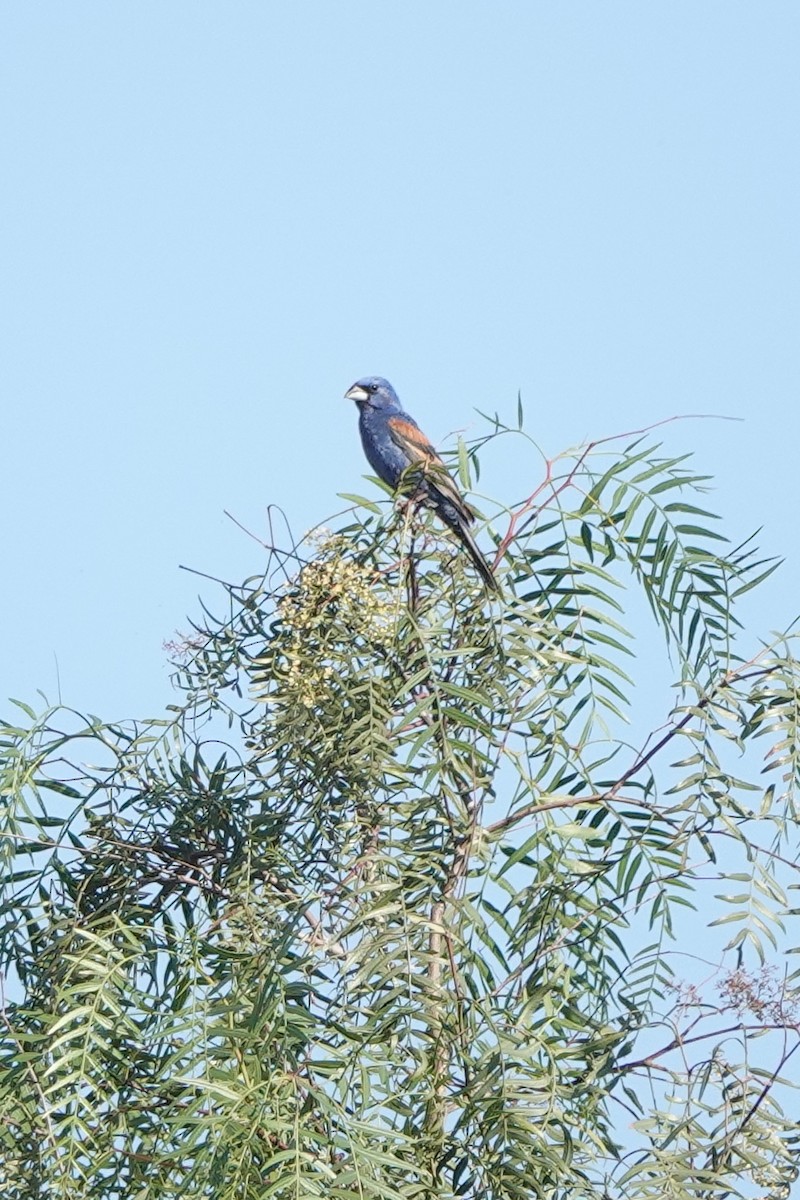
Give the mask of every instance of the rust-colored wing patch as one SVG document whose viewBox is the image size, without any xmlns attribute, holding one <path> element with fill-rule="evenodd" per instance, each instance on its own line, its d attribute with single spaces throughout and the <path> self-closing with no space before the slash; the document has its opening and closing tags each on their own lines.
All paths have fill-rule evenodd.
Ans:
<svg viewBox="0 0 800 1200">
<path fill-rule="evenodd" d="M 392 437 L 395 441 L 408 455 L 412 462 L 435 463 L 443 465 L 435 449 L 428 439 L 416 425 L 401 417 L 392 416 L 388 419 L 388 423 Z"/>
<path fill-rule="evenodd" d="M 388 418 L 388 424 L 392 437 L 399 447 L 407 454 L 411 464 L 419 464 L 433 494 L 438 493 L 440 498 L 449 501 L 464 522 L 471 523 L 474 519 L 474 514 L 464 500 L 444 463 L 429 440 L 415 424 L 402 417 L 393 416 Z"/>
</svg>

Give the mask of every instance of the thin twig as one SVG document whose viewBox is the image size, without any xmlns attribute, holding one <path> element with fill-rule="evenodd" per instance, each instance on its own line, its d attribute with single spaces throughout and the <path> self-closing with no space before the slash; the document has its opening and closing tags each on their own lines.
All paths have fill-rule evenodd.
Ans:
<svg viewBox="0 0 800 1200">
<path fill-rule="evenodd" d="M 715 699 L 721 690 L 733 683 L 762 676 L 768 673 L 767 669 L 748 671 L 767 652 L 763 650 L 739 668 L 728 672 L 703 696 L 648 750 L 641 751 L 634 761 L 607 791 L 586 796 L 558 796 L 526 806 L 487 827 L 486 832 L 491 835 L 500 832 L 537 813 L 551 809 L 604 802 L 619 798 L 619 790 L 636 775 L 668 744 L 687 726 L 700 710 L 707 708 Z M 629 801 L 640 805 L 644 803 L 641 799 Z"/>
<path fill-rule="evenodd" d="M 659 1058 L 690 1044 L 737 1032 L 758 1034 L 768 1030 L 792 1030 L 800 1035 L 800 1026 L 793 1023 L 780 1024 L 770 1023 L 748 1025 L 740 1022 L 734 1025 L 712 1030 L 689 1037 L 679 1033 L 668 1043 L 645 1057 L 620 1064 L 613 1069 L 618 1073 L 649 1067 Z M 689 1028 L 693 1027 L 703 1017 L 698 1017 Z M 800 1046 L 800 1040 L 795 1047 Z"/>
<path fill-rule="evenodd" d="M 655 429 L 677 421 L 699 419 L 711 419 L 737 421 L 743 418 L 714 414 L 679 414 L 653 423 L 642 428 L 607 436 L 589 441 L 564 480 L 552 492 L 552 498 L 566 490 L 572 483 L 588 457 L 598 446 L 621 439 L 643 435 Z M 559 455 L 551 459 L 545 459 L 545 478 L 511 515 L 508 528 L 498 546 L 492 566 L 493 571 L 497 567 L 514 536 L 526 528 L 537 515 L 540 508 L 531 513 L 536 499 L 553 481 L 553 465 L 565 456 Z M 521 518 L 531 512 L 530 518 L 517 528 Z"/>
</svg>

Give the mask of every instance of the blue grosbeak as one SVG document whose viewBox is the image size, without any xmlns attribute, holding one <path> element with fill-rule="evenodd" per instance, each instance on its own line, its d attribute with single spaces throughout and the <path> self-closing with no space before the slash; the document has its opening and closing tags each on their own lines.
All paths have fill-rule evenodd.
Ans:
<svg viewBox="0 0 800 1200">
<path fill-rule="evenodd" d="M 381 377 L 368 377 L 357 381 L 344 395 L 356 402 L 360 410 L 359 427 L 363 448 L 371 467 L 384 482 L 396 490 L 407 470 L 413 476 L 420 475 L 416 491 L 463 543 L 487 587 L 494 591 L 500 590 L 492 571 L 468 528 L 476 517 L 459 492 L 444 463 L 412 417 L 405 413 L 391 384 Z"/>
</svg>

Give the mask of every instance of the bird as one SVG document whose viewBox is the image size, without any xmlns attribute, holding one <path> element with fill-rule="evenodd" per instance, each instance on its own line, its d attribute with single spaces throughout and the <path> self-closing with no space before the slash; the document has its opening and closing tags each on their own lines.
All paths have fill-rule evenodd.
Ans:
<svg viewBox="0 0 800 1200">
<path fill-rule="evenodd" d="M 392 385 L 381 376 L 369 376 L 355 382 L 345 394 L 345 398 L 355 401 L 359 409 L 359 431 L 366 458 L 378 477 L 396 491 L 410 468 L 418 468 L 419 478 L 416 491 L 464 545 L 486 586 L 495 593 L 500 589 L 493 572 L 477 544 L 469 528 L 475 519 L 475 514 L 462 497 L 446 466 L 415 420 L 404 410 Z"/>
</svg>

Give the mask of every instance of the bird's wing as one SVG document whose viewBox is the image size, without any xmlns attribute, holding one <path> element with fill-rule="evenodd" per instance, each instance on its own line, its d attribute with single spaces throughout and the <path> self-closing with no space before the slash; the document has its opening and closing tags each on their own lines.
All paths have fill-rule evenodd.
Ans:
<svg viewBox="0 0 800 1200">
<path fill-rule="evenodd" d="M 396 416 L 389 416 L 388 424 L 392 438 L 396 443 L 407 455 L 412 463 L 426 465 L 437 464 L 444 468 L 442 461 L 432 444 L 417 426 L 411 421 L 404 417 Z"/>
<path fill-rule="evenodd" d="M 474 514 L 464 500 L 441 458 L 427 437 L 414 422 L 405 417 L 391 416 L 388 420 L 388 426 L 393 440 L 408 457 L 411 465 L 419 465 L 429 484 L 444 498 L 452 504 L 464 521 L 469 522 L 474 521 Z"/>
</svg>

